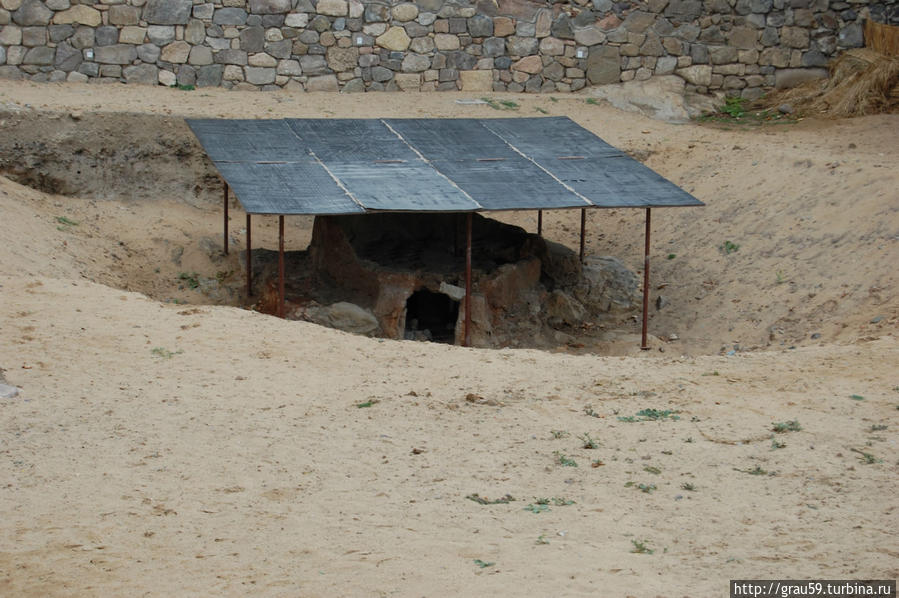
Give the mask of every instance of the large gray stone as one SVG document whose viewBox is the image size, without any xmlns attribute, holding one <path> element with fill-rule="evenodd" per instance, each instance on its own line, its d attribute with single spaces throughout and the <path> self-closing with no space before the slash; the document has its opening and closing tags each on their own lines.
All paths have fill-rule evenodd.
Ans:
<svg viewBox="0 0 899 598">
<path fill-rule="evenodd" d="M 276 68 L 254 67 L 247 66 L 245 70 L 246 81 L 255 85 L 260 85 L 271 84 L 275 82 L 276 74 Z"/>
<path fill-rule="evenodd" d="M 328 71 L 328 66 L 325 57 L 320 55 L 306 55 L 300 57 L 301 68 L 304 74 L 309 75 L 317 75 L 325 73 Z"/>
<path fill-rule="evenodd" d="M 241 49 L 250 53 L 263 52 L 265 40 L 265 30 L 260 26 L 256 26 L 254 27 L 249 27 L 240 32 L 240 47 Z"/>
<path fill-rule="evenodd" d="M 594 46 L 590 49 L 587 61 L 586 77 L 591 84 L 598 85 L 603 85 L 613 83 L 617 83 L 620 79 L 621 74 L 620 65 L 621 60 L 618 47 L 612 46 Z"/>
<path fill-rule="evenodd" d="M 477 15 L 468 19 L 468 28 L 469 34 L 473 37 L 488 37 L 493 35 L 493 19 L 484 15 Z"/>
<path fill-rule="evenodd" d="M 671 0 L 665 10 L 663 14 L 673 22 L 678 23 L 690 22 L 698 18 L 702 12 L 702 4 L 701 0 Z"/>
<path fill-rule="evenodd" d="M 175 40 L 175 29 L 173 26 L 157 25 L 152 25 L 147 28 L 147 39 L 152 43 L 158 46 L 163 46 Z"/>
<path fill-rule="evenodd" d="M 140 9 L 134 6 L 122 5 L 114 5 L 109 8 L 108 15 L 109 23 L 113 25 L 118 25 L 122 26 L 131 25 L 137 25 L 140 18 Z"/>
<path fill-rule="evenodd" d="M 422 72 L 430 68 L 431 64 L 431 60 L 429 56 L 412 53 L 408 53 L 403 60 L 402 65 L 402 70 L 405 72 Z"/>
<path fill-rule="evenodd" d="M 594 27 L 586 27 L 588 28 L 580 29 L 575 31 L 575 39 L 578 44 L 584 46 L 592 46 L 606 42 L 606 34 Z"/>
<path fill-rule="evenodd" d="M 217 8 L 213 16 L 213 23 L 219 25 L 244 25 L 247 20 L 247 13 L 244 9 L 236 7 L 226 7 L 222 8 Z"/>
<path fill-rule="evenodd" d="M 235 49 L 227 49 L 214 53 L 214 62 L 221 64 L 225 64 L 245 66 L 248 62 L 247 52 Z"/>
<path fill-rule="evenodd" d="M 306 86 L 306 91 L 318 91 L 335 92 L 339 89 L 337 77 L 333 74 L 310 77 L 307 81 Z"/>
<path fill-rule="evenodd" d="M 206 30 L 203 22 L 197 19 L 191 19 L 184 32 L 184 40 L 193 45 L 197 45 L 202 44 L 206 36 Z"/>
<path fill-rule="evenodd" d="M 679 69 L 676 70 L 676 74 L 684 79 L 688 82 L 694 85 L 707 87 L 711 84 L 712 68 L 710 65 L 691 65 L 691 66 Z"/>
<path fill-rule="evenodd" d="M 492 37 L 491 38 L 485 39 L 482 45 L 482 55 L 486 57 L 497 57 L 505 55 L 505 42 L 504 38 Z"/>
<path fill-rule="evenodd" d="M 355 334 L 373 334 L 379 331 L 380 325 L 376 316 L 369 310 L 348 302 L 341 302 L 328 306 L 316 306 L 308 310 L 309 319 L 313 322 Z"/>
<path fill-rule="evenodd" d="M 159 58 L 162 50 L 157 46 L 153 44 L 143 44 L 137 48 L 137 56 L 142 62 L 149 63 L 155 63 Z"/>
<path fill-rule="evenodd" d="M 528 37 L 512 36 L 506 39 L 507 54 L 515 56 L 524 56 L 534 54 L 537 50 L 539 42 L 536 38 Z"/>
<path fill-rule="evenodd" d="M 289 39 L 266 43 L 264 48 L 265 52 L 276 58 L 283 59 L 289 58 L 292 52 L 292 41 Z M 358 54 L 358 50 L 352 49 L 355 50 Z"/>
<path fill-rule="evenodd" d="M 135 46 L 127 44 L 117 44 L 109 46 L 98 47 L 94 49 L 94 59 L 97 63 L 104 64 L 126 65 L 131 63 L 136 57 L 137 53 Z"/>
<path fill-rule="evenodd" d="M 19 390 L 17 387 L 3 383 L 0 383 L 0 399 L 10 399 L 15 398 L 19 395 Z"/>
<path fill-rule="evenodd" d="M 148 24 L 167 25 L 187 25 L 190 16 L 192 5 L 191 0 L 148 0 L 144 8 L 143 18 Z"/>
<path fill-rule="evenodd" d="M 65 72 L 75 71 L 83 60 L 83 55 L 81 51 L 74 48 L 68 43 L 62 42 L 57 47 L 54 62 L 54 66 L 58 69 Z"/>
<path fill-rule="evenodd" d="M 561 39 L 574 39 L 574 35 L 570 18 L 568 17 L 567 13 L 563 12 L 553 21 L 551 28 L 551 36 Z"/>
<path fill-rule="evenodd" d="M 250 12 L 254 14 L 280 14 L 290 12 L 291 8 L 291 0 L 249 0 Z"/>
<path fill-rule="evenodd" d="M 156 85 L 158 82 L 158 67 L 148 64 L 141 64 L 134 66 L 128 66 L 123 69 L 123 75 L 127 83 L 131 83 L 149 85 Z"/>
<path fill-rule="evenodd" d="M 617 258 L 608 256 L 599 257 L 591 256 L 586 258 L 582 270 L 582 277 L 573 294 L 591 314 L 610 312 L 617 313 L 638 309 L 642 298 L 639 285 L 639 278 Z"/>
<path fill-rule="evenodd" d="M 864 46 L 864 40 L 862 26 L 856 22 L 845 26 L 839 31 L 838 38 L 838 45 L 842 48 L 852 48 Z"/>
<path fill-rule="evenodd" d="M 103 26 L 95 29 L 95 42 L 97 46 L 107 46 L 115 44 L 119 41 L 119 30 L 117 27 L 109 26 Z"/>
<path fill-rule="evenodd" d="M 216 87 L 220 86 L 223 78 L 224 65 L 216 64 L 203 66 L 197 70 L 197 78 L 196 83 L 197 87 Z"/>
<path fill-rule="evenodd" d="M 204 46 L 193 46 L 190 51 L 188 60 L 189 64 L 196 66 L 204 66 L 213 64 L 213 58 L 211 48 Z"/>
<path fill-rule="evenodd" d="M 22 62 L 23 65 L 35 65 L 46 66 L 54 64 L 54 49 L 44 46 L 39 46 L 28 49 Z"/>
<path fill-rule="evenodd" d="M 2 46 L 0 46 L 0 65 L 4 64 L 6 61 L 6 48 Z"/>
<path fill-rule="evenodd" d="M 373 81 L 380 82 L 386 82 L 391 80 L 394 76 L 394 72 L 384 67 L 380 66 L 376 66 L 371 68 L 371 76 Z"/>
<path fill-rule="evenodd" d="M 43 26 L 48 25 L 54 13 L 38 0 L 25 0 L 16 10 L 12 12 L 12 18 L 13 22 L 21 26 Z"/>
</svg>

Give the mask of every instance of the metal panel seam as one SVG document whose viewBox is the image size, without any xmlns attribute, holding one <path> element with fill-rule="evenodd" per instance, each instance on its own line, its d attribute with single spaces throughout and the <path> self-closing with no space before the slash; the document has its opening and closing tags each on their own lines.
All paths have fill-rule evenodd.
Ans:
<svg viewBox="0 0 899 598">
<path fill-rule="evenodd" d="M 548 175 L 559 184 L 567 190 L 585 202 L 589 208 L 597 206 L 586 197 L 564 182 L 535 160 L 524 153 L 515 146 L 499 133 L 489 127 L 486 123 L 482 121 L 481 125 L 493 134 L 500 139 L 514 151 L 532 163 L 538 168 Z"/>
<path fill-rule="evenodd" d="M 408 147 L 426 164 L 440 176 L 445 179 L 455 188 L 474 203 L 478 210 L 482 210 L 485 208 L 468 193 L 460 187 L 450 178 L 441 172 L 416 148 L 410 143 L 398 132 L 383 119 L 379 119 L 381 123 L 385 126 L 395 135 Z"/>
</svg>

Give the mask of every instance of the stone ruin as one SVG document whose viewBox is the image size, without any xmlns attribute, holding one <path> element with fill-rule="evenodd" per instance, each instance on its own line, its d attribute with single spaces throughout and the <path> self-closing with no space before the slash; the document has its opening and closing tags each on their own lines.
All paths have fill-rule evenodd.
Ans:
<svg viewBox="0 0 899 598">
<path fill-rule="evenodd" d="M 426 340 L 461 345 L 464 333 L 464 310 L 466 214 L 408 214 L 386 213 L 366 215 L 316 217 L 310 246 L 306 251 L 286 253 L 286 318 L 310 321 L 351 332 L 392 339 Z M 517 227 L 475 214 L 473 218 L 471 324 L 471 345 L 481 347 L 527 346 L 538 347 L 557 346 L 561 337 L 608 317 L 620 317 L 638 309 L 641 298 L 638 277 L 613 257 L 588 257 L 583 265 L 574 251 Z M 275 313 L 277 304 L 277 253 L 254 249 L 253 258 L 260 312 Z"/>
</svg>

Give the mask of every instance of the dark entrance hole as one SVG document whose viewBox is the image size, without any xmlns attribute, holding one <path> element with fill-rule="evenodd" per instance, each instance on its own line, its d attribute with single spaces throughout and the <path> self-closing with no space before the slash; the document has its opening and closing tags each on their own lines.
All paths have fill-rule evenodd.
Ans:
<svg viewBox="0 0 899 598">
<path fill-rule="evenodd" d="M 459 310 L 459 302 L 442 293 L 435 293 L 425 289 L 421 289 L 414 292 L 408 299 L 406 305 L 406 321 L 404 337 L 409 340 L 425 340 L 453 344 L 455 340 L 455 328 Z"/>
</svg>

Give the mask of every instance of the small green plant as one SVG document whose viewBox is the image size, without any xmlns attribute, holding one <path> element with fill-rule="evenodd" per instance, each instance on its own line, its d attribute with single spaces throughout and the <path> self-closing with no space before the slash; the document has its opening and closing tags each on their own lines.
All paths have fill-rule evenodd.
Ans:
<svg viewBox="0 0 899 598">
<path fill-rule="evenodd" d="M 584 407 L 584 413 L 589 416 L 597 418 L 598 418 L 602 417 L 592 409 L 592 406 L 588 405 Z"/>
<path fill-rule="evenodd" d="M 778 440 L 772 437 L 771 450 L 784 449 L 787 445 L 783 442 Z"/>
<path fill-rule="evenodd" d="M 692 483 L 683 483 L 681 486 L 682 489 L 686 491 L 690 491 L 691 492 L 696 491 L 696 486 Z"/>
<path fill-rule="evenodd" d="M 539 112 L 543 114 L 548 114 L 548 111 L 540 107 L 535 107 L 535 111 Z"/>
<path fill-rule="evenodd" d="M 725 104 L 721 109 L 722 113 L 736 119 L 742 118 L 746 113 L 745 105 L 747 100 L 741 97 L 730 97 L 725 99 Z"/>
<path fill-rule="evenodd" d="M 851 394 L 853 395 L 849 395 L 849 398 L 853 400 L 860 401 L 866 400 L 865 397 L 857 394 Z"/>
<path fill-rule="evenodd" d="M 495 562 L 486 562 L 480 559 L 474 559 L 474 561 L 473 561 L 476 565 L 482 569 L 496 565 L 495 564 Z"/>
<path fill-rule="evenodd" d="M 672 260 L 676 258 L 676 254 L 672 253 L 670 253 L 666 256 L 668 260 Z"/>
<path fill-rule="evenodd" d="M 554 451 L 558 464 L 563 466 L 570 467 L 577 467 L 577 462 L 558 451 Z"/>
<path fill-rule="evenodd" d="M 596 459 L 591 462 L 591 467 L 596 468 L 606 465 L 605 464 L 601 459 Z"/>
<path fill-rule="evenodd" d="M 78 222 L 71 220 L 64 216 L 57 216 L 56 221 L 62 225 L 67 226 L 78 226 Z"/>
<path fill-rule="evenodd" d="M 187 272 L 180 272 L 177 279 L 184 281 L 187 286 L 192 289 L 197 289 L 200 285 L 199 281 L 199 277 L 198 273 L 194 272 L 189 273 Z"/>
<path fill-rule="evenodd" d="M 492 108 L 496 110 L 514 110 L 518 109 L 519 105 L 515 102 L 510 100 L 504 100 L 498 101 L 491 98 L 480 98 Z"/>
<path fill-rule="evenodd" d="M 358 408 L 369 408 L 378 403 L 380 401 L 377 399 L 371 399 L 365 402 L 357 403 L 355 406 Z"/>
<path fill-rule="evenodd" d="M 653 466 L 645 466 L 643 469 L 644 471 L 657 475 L 661 474 L 662 470 L 660 468 Z"/>
<path fill-rule="evenodd" d="M 750 475 L 767 475 L 774 476 L 777 474 L 774 472 L 769 472 L 760 467 L 757 464 L 754 468 L 750 469 L 742 469 L 734 468 L 734 470 L 739 472 L 746 473 Z"/>
<path fill-rule="evenodd" d="M 559 101 L 558 98 L 554 97 L 555 96 L 550 96 L 549 99 L 551 101 L 554 103 L 558 102 Z"/>
<path fill-rule="evenodd" d="M 725 240 L 721 247 L 726 256 L 739 250 L 740 245 L 732 242 L 728 240 Z"/>
<path fill-rule="evenodd" d="M 596 449 L 599 447 L 599 443 L 591 438 L 588 433 L 584 433 L 584 434 L 578 438 L 583 442 L 582 448 L 587 449 Z"/>
<path fill-rule="evenodd" d="M 787 279 L 785 273 L 781 270 L 777 270 L 775 274 L 776 278 L 775 282 L 779 285 L 780 284 L 782 284 L 787 281 Z"/>
<path fill-rule="evenodd" d="M 689 437 L 684 440 L 685 443 L 693 443 L 695 442 L 693 438 L 694 437 Z"/>
<path fill-rule="evenodd" d="M 647 546 L 649 540 L 644 540 L 640 541 L 636 540 L 631 540 L 633 547 L 630 553 L 643 554 L 650 554 L 650 555 L 654 553 L 654 549 L 652 549 Z"/>
<path fill-rule="evenodd" d="M 539 535 L 535 543 L 538 545 L 546 545 L 550 544 L 549 540 L 546 539 L 544 535 Z"/>
<path fill-rule="evenodd" d="M 500 498 L 491 500 L 476 493 L 474 493 L 465 497 L 479 504 L 484 505 L 507 504 L 517 499 L 508 494 Z"/>
<path fill-rule="evenodd" d="M 175 83 L 170 86 L 171 88 L 175 88 L 182 91 L 192 91 L 196 89 L 195 85 L 189 84 L 179 84 Z"/>
<path fill-rule="evenodd" d="M 217 271 L 215 277 L 217 281 L 221 284 L 222 283 L 234 274 L 234 271 Z"/>
<path fill-rule="evenodd" d="M 586 99 L 586 103 L 592 105 L 598 105 L 599 103 L 597 99 L 592 97 Z"/>
<path fill-rule="evenodd" d="M 576 503 L 572 500 L 565 498 L 553 497 L 551 498 L 535 498 L 535 504 L 540 505 L 549 505 L 551 504 L 555 506 L 568 506 Z"/>
<path fill-rule="evenodd" d="M 151 350 L 151 354 L 157 357 L 164 359 L 170 359 L 174 356 L 183 353 L 183 350 L 178 350 L 174 352 L 168 350 L 162 347 L 156 347 Z"/>
<path fill-rule="evenodd" d="M 563 430 L 550 430 L 551 434 L 554 439 L 561 439 L 570 435 L 568 432 Z"/>
<path fill-rule="evenodd" d="M 522 509 L 536 514 L 544 512 L 551 511 L 549 505 L 543 504 L 539 504 L 531 503 Z"/>
<path fill-rule="evenodd" d="M 772 423 L 772 428 L 774 432 L 779 433 L 793 432 L 802 430 L 802 428 L 798 421 L 799 420 L 790 420 L 785 422 L 776 422 Z"/>
<path fill-rule="evenodd" d="M 888 425 L 886 424 L 872 424 L 869 431 L 873 432 L 884 431 L 888 429 Z"/>
<path fill-rule="evenodd" d="M 633 416 L 621 416 L 617 418 L 619 421 L 633 423 L 643 421 L 659 421 L 669 419 L 675 421 L 681 418 L 676 414 L 680 412 L 676 410 L 660 410 L 652 408 L 647 408 L 639 411 Z"/>
<path fill-rule="evenodd" d="M 851 448 L 850 450 L 858 454 L 859 454 L 859 459 L 865 464 L 869 464 L 882 463 L 882 460 L 875 457 L 873 454 L 865 452 L 859 449 Z"/>
<path fill-rule="evenodd" d="M 657 489 L 656 485 L 654 484 L 637 483 L 633 481 L 627 481 L 624 486 L 627 487 L 632 487 L 637 489 L 645 493 L 650 494 Z"/>
</svg>

